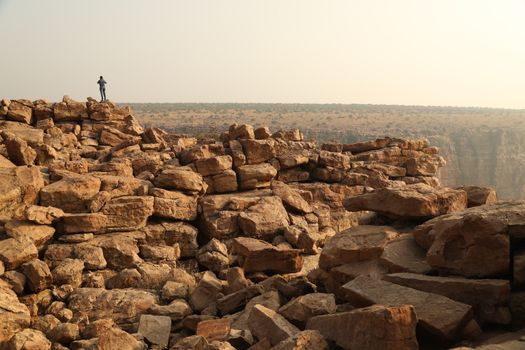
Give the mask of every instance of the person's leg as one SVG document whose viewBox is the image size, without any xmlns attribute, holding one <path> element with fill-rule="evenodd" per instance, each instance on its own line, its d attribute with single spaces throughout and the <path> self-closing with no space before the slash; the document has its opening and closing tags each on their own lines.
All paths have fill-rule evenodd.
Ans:
<svg viewBox="0 0 525 350">
<path fill-rule="evenodd" d="M 107 99 L 106 95 L 106 91 L 104 87 L 103 91 L 104 97 L 104 101 L 108 100 Z"/>
<path fill-rule="evenodd" d="M 99 89 L 101 97 L 101 101 L 105 100 L 104 99 L 103 89 L 101 88 Z"/>
</svg>

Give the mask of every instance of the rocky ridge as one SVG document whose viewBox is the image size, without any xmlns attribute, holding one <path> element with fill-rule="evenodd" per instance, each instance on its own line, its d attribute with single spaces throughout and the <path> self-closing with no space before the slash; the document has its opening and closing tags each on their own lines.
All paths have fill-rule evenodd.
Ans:
<svg viewBox="0 0 525 350">
<path fill-rule="evenodd" d="M 472 186 L 454 189 L 441 186 L 435 174 L 446 162 L 426 140 L 384 138 L 351 144 L 328 143 L 319 146 L 313 141 L 306 141 L 299 130 L 277 131 L 234 124 L 217 140 L 172 134 L 157 128 L 143 128 L 128 108 L 98 101 L 76 102 L 66 96 L 62 102 L 0 100 L 0 219 L 3 228 L 0 234 L 0 349 L 332 349 L 416 349 L 433 343 L 443 347 L 472 342 L 494 327 L 510 330 L 525 327 L 525 213 L 525 201 L 498 202 L 493 189 Z"/>
</svg>

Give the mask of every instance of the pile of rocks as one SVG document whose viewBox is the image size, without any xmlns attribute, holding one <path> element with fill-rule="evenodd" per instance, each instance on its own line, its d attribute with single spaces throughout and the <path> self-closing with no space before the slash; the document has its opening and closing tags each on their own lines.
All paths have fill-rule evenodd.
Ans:
<svg viewBox="0 0 525 350">
<path fill-rule="evenodd" d="M 380 139 L 356 144 L 323 144 L 305 141 L 299 129 L 272 133 L 267 129 L 235 124 L 217 140 L 203 140 L 142 127 L 127 108 L 89 99 L 86 104 L 66 98 L 61 102 L 2 100 L 0 104 L 0 273 L 0 348 L 12 349 L 327 349 L 337 346 L 346 349 L 416 349 L 424 338 L 446 345 L 478 336 L 483 328 L 495 325 L 523 327 L 524 276 L 525 202 L 497 203 L 494 191 L 480 187 L 442 188 L 435 174 L 445 162 L 425 140 Z"/>
</svg>

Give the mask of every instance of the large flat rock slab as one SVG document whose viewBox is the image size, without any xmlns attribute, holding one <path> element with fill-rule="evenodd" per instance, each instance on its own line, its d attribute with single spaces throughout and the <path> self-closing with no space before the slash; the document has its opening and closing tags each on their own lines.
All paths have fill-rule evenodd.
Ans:
<svg viewBox="0 0 525 350">
<path fill-rule="evenodd" d="M 411 273 L 396 273 L 385 275 L 382 279 L 396 284 L 426 292 L 438 294 L 463 303 L 473 306 L 478 321 L 500 324 L 508 324 L 511 320 L 510 313 L 508 306 L 510 295 L 510 284 L 508 280 L 486 279 L 469 279 L 458 277 L 449 277 L 429 276 Z"/>
<path fill-rule="evenodd" d="M 511 249 L 511 242 L 522 240 L 525 235 L 525 201 L 510 201 L 470 208 L 463 211 L 434 218 L 415 228 L 413 234 L 418 244 L 427 250 L 427 262 L 434 268 L 443 273 L 458 275 L 469 277 L 490 277 L 504 275 L 510 273 Z"/>
<path fill-rule="evenodd" d="M 415 350 L 419 348 L 416 336 L 417 317 L 413 307 L 409 305 L 392 306 L 374 305 L 368 307 L 350 311 L 312 317 L 307 324 L 307 329 L 317 330 L 327 339 L 331 340 L 344 349 L 373 350 L 377 349 L 392 350 Z"/>
<path fill-rule="evenodd" d="M 319 265 L 322 269 L 328 269 L 345 264 L 378 258 L 382 255 L 384 246 L 392 239 L 398 236 L 398 232 L 394 228 L 387 226 L 373 226 L 361 225 L 353 227 L 335 235 L 327 241 L 321 253 Z"/>
<path fill-rule="evenodd" d="M 441 215 L 462 210 L 467 207 L 467 195 L 465 191 L 442 187 L 443 188 L 435 188 L 425 184 L 418 183 L 399 187 L 379 188 L 372 192 L 348 198 L 344 201 L 345 208 L 350 211 L 358 211 L 367 210 L 377 212 L 386 216 L 394 218 L 421 219 L 432 218 Z"/>
<path fill-rule="evenodd" d="M 377 280 L 364 276 L 360 276 L 341 287 L 342 292 L 348 300 L 355 306 L 368 306 L 374 304 L 403 305 L 413 305 L 420 324 L 425 330 L 441 339 L 445 341 L 452 341 L 458 338 L 462 329 L 472 317 L 472 307 L 437 294 L 429 293 L 398 285 L 390 282 Z"/>
</svg>

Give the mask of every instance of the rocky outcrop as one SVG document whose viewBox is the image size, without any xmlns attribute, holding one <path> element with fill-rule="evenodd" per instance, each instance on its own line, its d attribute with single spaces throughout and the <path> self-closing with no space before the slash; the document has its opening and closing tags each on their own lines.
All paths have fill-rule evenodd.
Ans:
<svg viewBox="0 0 525 350">
<path fill-rule="evenodd" d="M 440 186 L 435 174 L 445 162 L 427 140 L 384 138 L 351 144 L 318 144 L 306 140 L 299 130 L 272 131 L 247 125 L 234 125 L 218 139 L 203 139 L 170 133 L 157 128 L 142 128 L 128 108 L 89 99 L 84 103 L 65 97 L 61 103 L 2 100 L 0 108 L 0 219 L 3 228 L 0 233 L 0 348 L 18 348 L 24 345 L 45 349 L 141 349 L 145 348 L 196 349 L 268 348 L 283 349 L 328 349 L 335 345 L 345 349 L 415 349 L 430 333 L 437 342 L 451 343 L 473 337 L 484 327 L 519 325 L 524 275 L 523 202 L 500 203 L 490 189 L 468 187 L 453 189 Z"/>
</svg>

